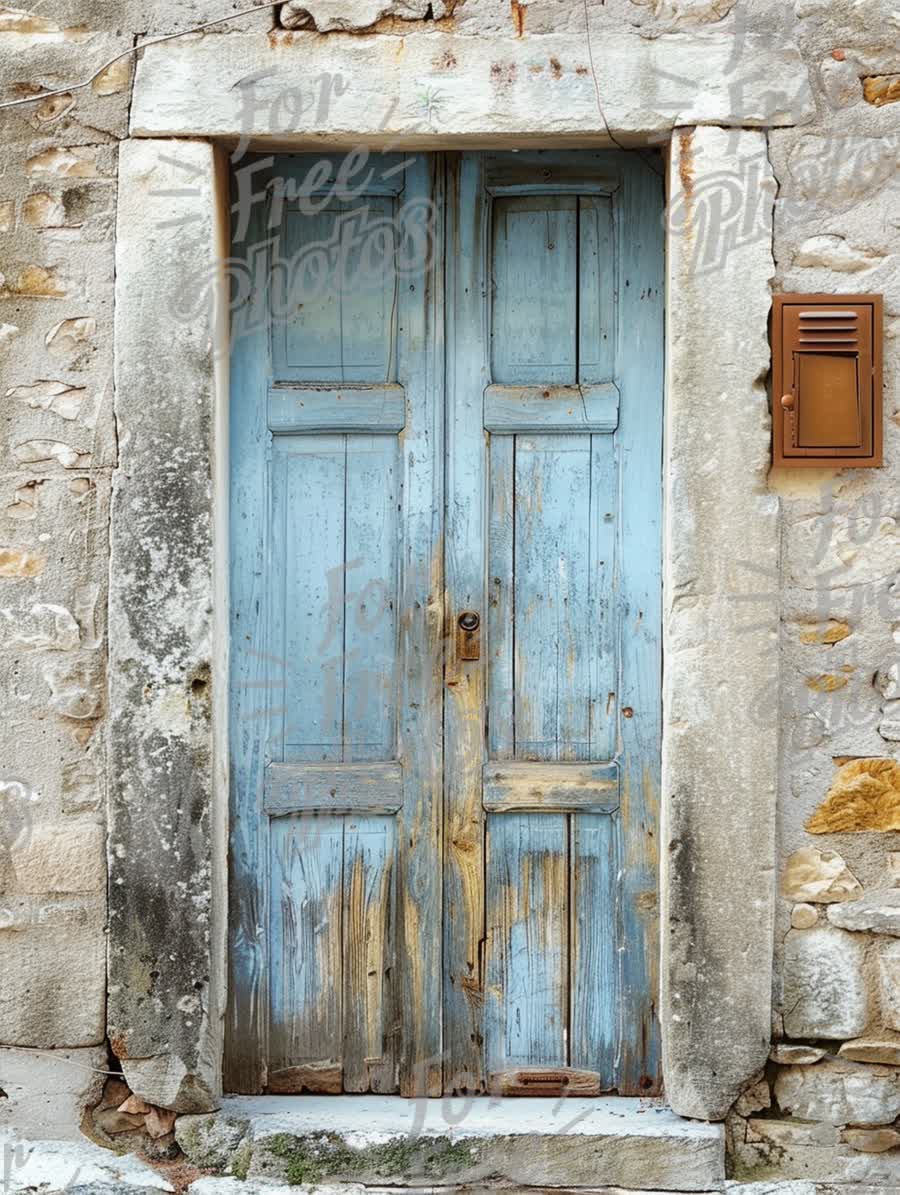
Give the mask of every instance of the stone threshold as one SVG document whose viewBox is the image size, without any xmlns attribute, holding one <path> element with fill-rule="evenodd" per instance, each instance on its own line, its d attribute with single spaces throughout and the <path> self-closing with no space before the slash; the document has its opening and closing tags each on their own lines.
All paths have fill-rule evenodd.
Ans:
<svg viewBox="0 0 900 1195">
<path fill-rule="evenodd" d="M 473 1098 L 408 1100 L 389 1096 L 267 1096 L 225 1098 L 217 1114 L 179 1117 L 175 1137 L 193 1164 L 251 1180 L 277 1183 L 392 1188 L 408 1191 L 461 1187 L 583 1191 L 614 1188 L 650 1192 L 705 1192 L 725 1189 L 724 1128 L 720 1125 L 682 1119 L 660 1101 L 623 1098 Z"/>
</svg>

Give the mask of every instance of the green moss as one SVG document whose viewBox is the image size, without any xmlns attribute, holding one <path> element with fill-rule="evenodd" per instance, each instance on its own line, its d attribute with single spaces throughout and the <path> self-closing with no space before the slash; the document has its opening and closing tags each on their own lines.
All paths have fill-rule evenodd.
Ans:
<svg viewBox="0 0 900 1195">
<path fill-rule="evenodd" d="M 395 1177 L 423 1177 L 431 1179 L 441 1179 L 468 1169 L 477 1161 L 477 1149 L 473 1144 L 455 1143 L 447 1137 L 427 1137 L 400 1140 L 351 1150 L 338 1134 L 323 1133 L 313 1136 L 299 1137 L 288 1134 L 279 1134 L 265 1140 L 265 1146 L 270 1154 L 285 1163 L 285 1177 L 290 1185 L 316 1184 L 331 1178 L 347 1178 L 369 1174 L 380 1181 Z"/>
<path fill-rule="evenodd" d="M 252 1143 L 250 1139 L 245 1139 L 235 1152 L 232 1157 L 230 1169 L 233 1176 L 241 1180 L 246 1180 L 248 1175 L 253 1151 L 252 1147 Z"/>
</svg>

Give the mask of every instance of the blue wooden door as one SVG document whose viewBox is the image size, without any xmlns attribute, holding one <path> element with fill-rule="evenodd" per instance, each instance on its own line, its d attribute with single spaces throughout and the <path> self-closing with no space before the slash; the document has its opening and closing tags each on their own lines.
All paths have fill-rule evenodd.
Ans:
<svg viewBox="0 0 900 1195">
<path fill-rule="evenodd" d="M 231 916 L 226 1086 L 232 1091 L 376 1091 L 655 1092 L 660 1084 L 656 1021 L 656 826 L 659 780 L 662 263 L 661 184 L 648 163 L 625 153 L 534 153 L 370 158 L 361 185 L 340 187 L 340 159 L 277 157 L 255 177 L 260 201 L 237 241 L 231 396 Z"/>
</svg>

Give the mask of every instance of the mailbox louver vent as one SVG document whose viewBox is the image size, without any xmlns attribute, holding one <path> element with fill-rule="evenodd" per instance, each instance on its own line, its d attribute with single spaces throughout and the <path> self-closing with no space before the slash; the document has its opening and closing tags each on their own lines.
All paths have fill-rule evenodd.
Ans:
<svg viewBox="0 0 900 1195">
<path fill-rule="evenodd" d="M 800 312 L 799 335 L 799 345 L 810 347 L 816 346 L 834 351 L 844 348 L 851 350 L 857 349 L 859 340 L 858 313 L 852 310 L 822 311 L 805 310 Z"/>
</svg>

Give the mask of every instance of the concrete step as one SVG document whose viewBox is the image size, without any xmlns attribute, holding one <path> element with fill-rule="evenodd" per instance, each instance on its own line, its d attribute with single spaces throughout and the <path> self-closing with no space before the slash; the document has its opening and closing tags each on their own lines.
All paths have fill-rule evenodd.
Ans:
<svg viewBox="0 0 900 1195">
<path fill-rule="evenodd" d="M 705 1192 L 724 1188 L 724 1128 L 679 1118 L 661 1102 L 621 1098 L 408 1100 L 374 1096 L 228 1097 L 218 1114 L 178 1118 L 175 1137 L 193 1164 L 252 1179 L 285 1184 L 356 1184 L 417 1190 L 472 1185 L 540 1189 L 595 1190 L 615 1187 L 639 1191 Z"/>
</svg>

